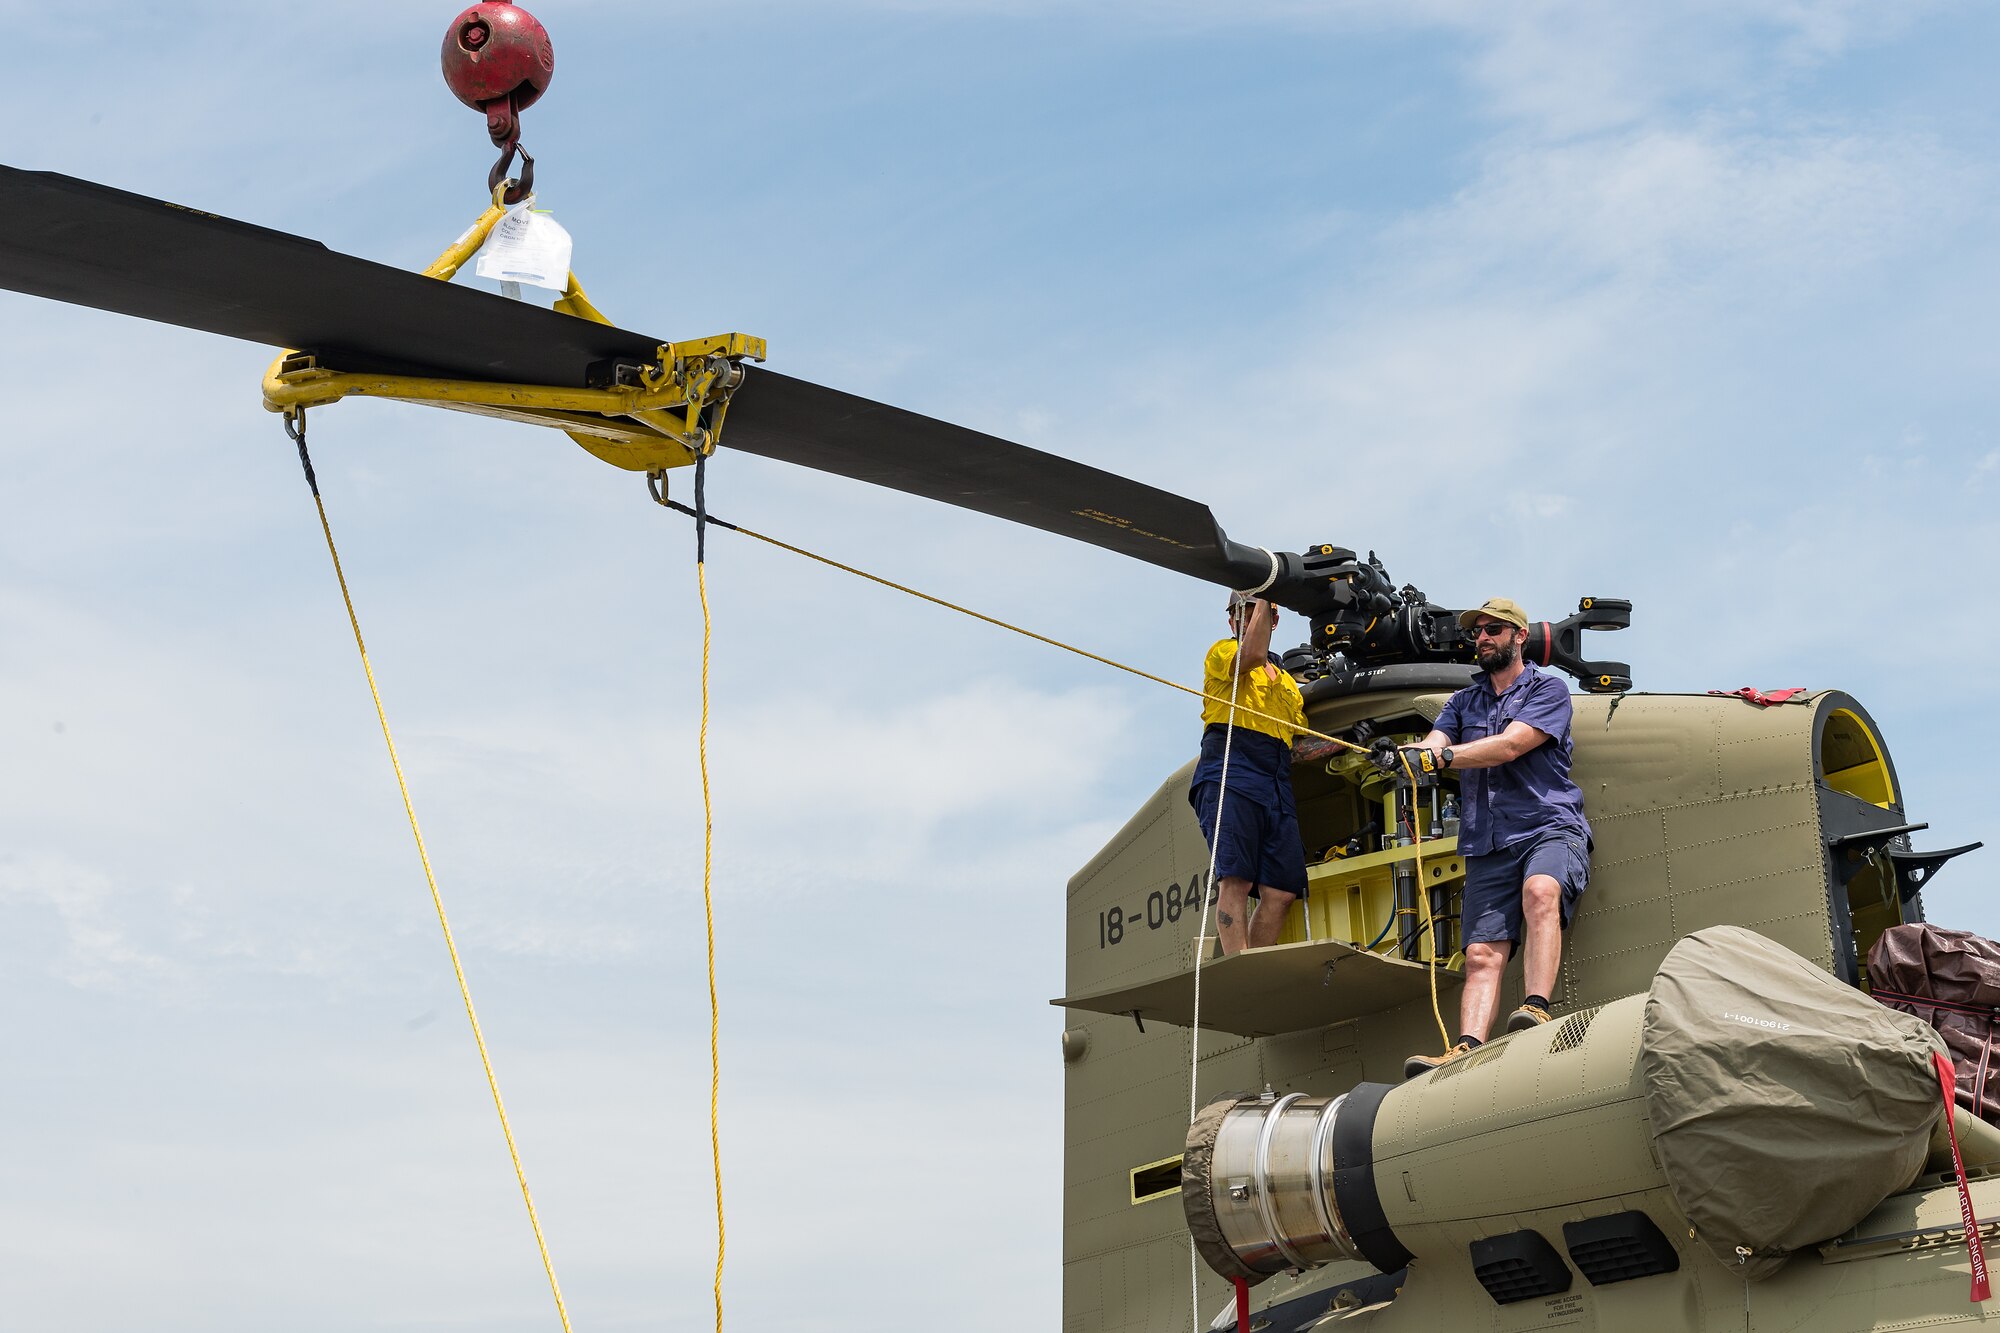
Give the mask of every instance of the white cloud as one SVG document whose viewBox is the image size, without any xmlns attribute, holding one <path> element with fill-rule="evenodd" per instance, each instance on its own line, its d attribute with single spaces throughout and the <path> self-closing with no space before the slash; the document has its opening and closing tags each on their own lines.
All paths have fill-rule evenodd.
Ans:
<svg viewBox="0 0 2000 1333">
<path fill-rule="evenodd" d="M 1920 8 L 1874 6 L 1848 1 L 1683 4 L 1675 7 L 1605 6 L 1567 0 L 1499 6 L 1454 0 L 1417 11 L 1432 21 L 1464 32 L 1477 46 L 1473 67 L 1494 111 L 1507 120 L 1557 138 L 1636 126 L 1684 106 L 1706 102 L 1769 107 L 1790 81 L 1918 21 Z"/>
<path fill-rule="evenodd" d="M 179 998 L 191 980 L 184 960 L 148 949 L 132 940 L 122 918 L 131 905 L 131 895 L 122 894 L 108 875 L 54 854 L 0 857 L 0 904 L 15 909 L 48 909 L 58 920 L 63 942 L 62 952 L 46 962 L 52 973 L 74 987 L 155 998 Z"/>
<path fill-rule="evenodd" d="M 1719 287 L 1753 278 L 1758 288 L 1791 292 L 1880 259 L 1965 216 L 1985 171 L 1926 140 L 1891 134 L 1831 134 L 1804 127 L 1781 135 L 1705 119 L 1549 145 L 1508 146 L 1495 153 L 1449 208 L 1418 221 L 1405 243 L 1429 253 L 1424 275 L 1439 288 L 1473 279 L 1519 287 L 1598 282 L 1687 287 L 1721 296 Z"/>
</svg>

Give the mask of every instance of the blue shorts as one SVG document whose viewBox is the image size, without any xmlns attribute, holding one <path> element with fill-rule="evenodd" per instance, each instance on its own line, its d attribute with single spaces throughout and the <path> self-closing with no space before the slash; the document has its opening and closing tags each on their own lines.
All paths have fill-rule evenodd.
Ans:
<svg viewBox="0 0 2000 1333">
<path fill-rule="evenodd" d="M 1526 878 L 1546 874 L 1560 885 L 1560 922 L 1567 930 L 1576 904 L 1588 883 L 1590 846 L 1587 833 L 1560 829 L 1530 836 L 1486 854 L 1468 856 L 1461 908 L 1461 943 L 1519 942 L 1523 933 L 1523 889 Z"/>
<path fill-rule="evenodd" d="M 1223 804 L 1221 828 L 1217 828 L 1216 805 L 1221 783 L 1204 781 L 1191 787 L 1190 798 L 1205 837 L 1215 856 L 1215 880 L 1237 876 L 1250 881 L 1254 897 L 1260 885 L 1302 897 L 1306 894 L 1307 878 L 1302 842 L 1295 811 L 1242 792 L 1232 785 Z"/>
</svg>

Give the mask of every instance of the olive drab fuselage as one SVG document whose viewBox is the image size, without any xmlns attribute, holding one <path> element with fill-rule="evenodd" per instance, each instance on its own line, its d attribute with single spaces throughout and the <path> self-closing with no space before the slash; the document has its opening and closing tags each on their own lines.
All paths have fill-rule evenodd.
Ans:
<svg viewBox="0 0 2000 1333">
<path fill-rule="evenodd" d="M 1480 1150 L 1448 1165 L 1471 1209 L 1426 1204 L 1409 1172 L 1372 1182 L 1406 1229 L 1423 1230 L 1417 1261 L 1393 1277 L 1367 1263 L 1337 1262 L 1258 1285 L 1252 1303 L 1279 1333 L 1351 1307 L 1354 1328 L 1744 1329 L 1762 1329 L 1867 1330 L 1979 1318 L 1966 1296 L 1967 1249 L 1940 1230 L 1957 1224 L 1955 1191 L 1928 1177 L 1884 1202 L 1834 1253 L 1797 1255 L 1774 1278 L 1749 1286 L 1701 1247 L 1666 1195 L 1564 1133 L 1566 1114 L 1607 1120 L 1593 1132 L 1645 1150 L 1645 1123 L 1624 1124 L 1609 1095 L 1580 1098 L 1577 1070 L 1552 1065 L 1515 1097 L 1544 1098 L 1543 1112 L 1479 1133 Z M 1891 853 L 1908 855 L 1902 792 L 1886 747 L 1859 702 L 1825 691 L 1767 708 L 1727 696 L 1648 694 L 1575 697 L 1575 769 L 1596 841 L 1590 886 L 1566 939 L 1556 1003 L 1559 1018 L 1644 992 L 1675 941 L 1715 924 L 1747 926 L 1852 985 L 1866 985 L 1862 959 L 1882 929 L 1922 915 L 1914 881 Z M 1170 777 L 1067 887 L 1063 1329 L 1153 1333 L 1190 1327 L 1189 1226 L 1178 1187 L 1190 1105 L 1188 998 L 1208 855 L 1186 801 L 1187 769 Z M 1310 900 L 1295 907 L 1277 949 L 1205 965 L 1198 1101 L 1260 1091 L 1328 1100 L 1364 1084 L 1400 1083 L 1404 1056 L 1440 1044 L 1424 964 L 1437 957 L 1446 1021 L 1456 1016 L 1455 889 L 1464 872 L 1450 837 L 1407 848 L 1347 841 L 1387 796 L 1352 761 L 1295 770 L 1302 830 L 1313 865 Z M 1564 1225 L 1639 1210 L 1679 1254 L 1675 1270 L 1597 1287 L 1579 1276 L 1561 1292 L 1500 1304 L 1473 1275 L 1473 1243 L 1531 1229 L 1561 1248 Z M 1336 735 L 1364 720 L 1382 733 L 1422 735 L 1447 688 L 1340 696 L 1311 703 L 1310 725 Z M 1480 1051 L 1492 1077 L 1521 1077 L 1535 1060 L 1579 1060 L 1543 1028 Z M 1430 930 L 1396 922 L 1416 855 L 1422 854 L 1425 905 L 1442 908 Z M 1232 1299 L 1230 1284 L 1204 1266 L 1198 1273 L 1201 1329 Z M 1453 1122 L 1475 1130 L 1482 1108 L 1466 1103 L 1426 1129 L 1448 1155 Z M 2000 1180 L 1973 1180 L 1980 1214 L 2000 1213 Z M 1503 983 L 1502 1012 L 1521 998 L 1518 960 Z"/>
</svg>

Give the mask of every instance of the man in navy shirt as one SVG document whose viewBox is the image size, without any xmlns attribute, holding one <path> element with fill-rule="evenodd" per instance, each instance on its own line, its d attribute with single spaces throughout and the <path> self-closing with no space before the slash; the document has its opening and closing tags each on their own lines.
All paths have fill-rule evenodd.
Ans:
<svg viewBox="0 0 2000 1333">
<path fill-rule="evenodd" d="M 1461 770 L 1459 850 L 1467 869 L 1460 917 L 1465 960 L 1460 1040 L 1442 1056 L 1412 1056 L 1405 1064 L 1405 1077 L 1414 1077 L 1481 1046 L 1494 1020 L 1503 970 L 1517 945 L 1524 945 L 1525 999 L 1507 1019 L 1506 1031 L 1520 1031 L 1548 1021 L 1561 955 L 1561 936 L 1587 883 L 1591 837 L 1578 786 L 1570 779 L 1572 704 L 1564 682 L 1523 659 L 1528 620 L 1514 601 L 1496 597 L 1459 618 L 1472 637 L 1481 674 L 1451 697 L 1432 729 L 1408 756 L 1417 772 Z M 1402 761 L 1391 747 L 1377 761 L 1400 774 Z"/>
</svg>

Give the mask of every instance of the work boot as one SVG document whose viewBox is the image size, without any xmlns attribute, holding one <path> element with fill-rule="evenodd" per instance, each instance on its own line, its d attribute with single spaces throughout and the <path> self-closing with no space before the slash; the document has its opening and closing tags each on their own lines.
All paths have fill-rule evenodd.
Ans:
<svg viewBox="0 0 2000 1333">
<path fill-rule="evenodd" d="M 1552 1015 L 1547 1007 L 1530 999 L 1510 1014 L 1505 1025 L 1505 1031 L 1510 1033 L 1524 1031 L 1551 1021 Z"/>
<path fill-rule="evenodd" d="M 1406 1081 L 1427 1073 L 1471 1052 L 1476 1047 L 1469 1041 L 1463 1038 L 1442 1055 L 1414 1055 L 1406 1059 L 1404 1071 Z"/>
</svg>

